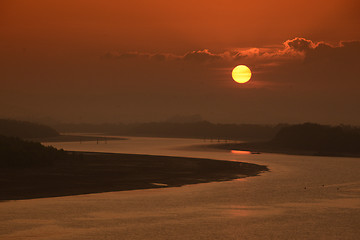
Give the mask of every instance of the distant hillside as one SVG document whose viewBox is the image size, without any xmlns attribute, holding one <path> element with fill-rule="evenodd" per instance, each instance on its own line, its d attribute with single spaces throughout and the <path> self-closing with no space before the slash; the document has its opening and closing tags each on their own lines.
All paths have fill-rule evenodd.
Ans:
<svg viewBox="0 0 360 240">
<path fill-rule="evenodd" d="M 50 146 L 48 147 L 44 146 L 39 143 L 21 140 L 21 139 L 13 137 L 1 136 L 0 134 L 0 167 L 20 168 L 27 167 L 39 167 L 51 166 L 55 160 L 65 157 L 66 153 L 62 150 L 58 150 L 55 148 Z"/>
<path fill-rule="evenodd" d="M 319 153 L 360 153 L 360 128 L 348 126 L 329 126 L 311 123 L 304 123 L 304 124 L 288 126 L 281 129 L 270 143 L 274 146 L 291 149 L 311 151 L 315 151 Z"/>
<path fill-rule="evenodd" d="M 0 119 L 0 135 L 16 137 L 23 138 L 30 138 L 51 137 L 58 136 L 59 134 L 56 130 L 48 126 L 43 125 L 39 124 L 22 121 L 19 121 L 7 119 Z"/>
<path fill-rule="evenodd" d="M 93 124 L 63 124 L 55 126 L 56 129 L 62 132 L 95 132 L 113 135 L 134 136 L 167 137 L 201 138 L 214 139 L 242 139 L 240 140 L 251 139 L 253 140 L 258 139 L 267 140 L 272 139 L 283 125 L 267 125 L 245 124 L 216 124 L 205 121 L 201 121 L 199 122 L 189 122 L 185 123 L 171 122 L 157 122 L 128 124 L 101 124 L 97 125 Z"/>
</svg>

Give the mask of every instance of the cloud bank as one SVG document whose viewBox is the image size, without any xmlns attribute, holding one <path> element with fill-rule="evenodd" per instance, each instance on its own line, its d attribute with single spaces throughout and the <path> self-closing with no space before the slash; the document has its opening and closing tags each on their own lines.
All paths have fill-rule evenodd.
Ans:
<svg viewBox="0 0 360 240">
<path fill-rule="evenodd" d="M 178 55 L 171 53 L 153 53 L 131 52 L 120 53 L 118 52 L 110 52 L 105 55 L 107 59 L 114 60 L 119 60 L 127 63 L 130 61 L 144 61 L 148 64 L 159 62 L 163 62 L 166 66 L 180 65 L 185 69 L 190 67 L 193 71 L 184 77 L 191 78 L 199 75 L 198 72 L 210 71 L 214 69 L 228 69 L 223 73 L 227 75 L 229 70 L 239 64 L 246 64 L 254 71 L 254 82 L 259 86 L 282 85 L 304 87 L 310 83 L 315 87 L 321 87 L 326 88 L 330 85 L 334 85 L 340 81 L 348 83 L 357 81 L 359 76 L 359 69 L 360 41 L 344 41 L 340 42 L 336 45 L 324 42 L 315 42 L 305 38 L 297 37 L 284 41 L 280 46 L 240 49 L 232 49 L 218 53 L 210 51 L 209 49 L 190 51 L 182 55 Z M 326 85 L 321 86 L 325 81 Z"/>
<path fill-rule="evenodd" d="M 282 62 L 285 60 L 291 61 L 300 59 L 304 61 L 313 61 L 317 59 L 331 58 L 333 60 L 339 59 L 347 61 L 351 61 L 356 60 L 359 53 L 360 41 L 342 41 L 336 46 L 332 46 L 331 44 L 324 42 L 316 42 L 300 37 L 296 37 L 296 38 L 284 41 L 282 45 L 275 47 L 250 48 L 246 49 L 235 49 L 229 50 L 219 53 L 212 52 L 208 49 L 196 50 L 188 52 L 183 55 L 178 55 L 170 53 L 155 53 L 129 52 L 121 53 L 114 51 L 106 53 L 104 57 L 111 59 L 129 60 L 130 59 L 141 59 L 151 61 L 190 61 L 194 63 L 206 63 L 208 64 L 214 62 L 233 62 L 241 60 L 268 62 Z"/>
</svg>

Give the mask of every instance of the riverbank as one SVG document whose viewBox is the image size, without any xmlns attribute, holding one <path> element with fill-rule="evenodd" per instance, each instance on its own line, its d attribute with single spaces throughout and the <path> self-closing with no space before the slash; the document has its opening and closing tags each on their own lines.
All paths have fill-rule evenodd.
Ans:
<svg viewBox="0 0 360 240">
<path fill-rule="evenodd" d="M 45 167 L 16 169 L 14 168 L 4 168 L 0 169 L 1 183 L 1 189 L 0 200 L 14 200 L 74 195 L 105 192 L 168 187 L 177 187 L 190 184 L 202 183 L 216 181 L 226 181 L 251 176 L 255 176 L 265 171 L 268 171 L 268 167 L 254 164 L 206 159 L 164 156 L 129 154 L 98 153 L 82 152 L 69 152 L 74 157 L 64 160 L 56 160 L 53 166 Z"/>
<path fill-rule="evenodd" d="M 26 140 L 30 141 L 39 142 L 80 142 L 90 141 L 105 142 L 113 140 L 127 140 L 127 138 L 121 137 L 109 137 L 99 136 L 93 135 L 95 136 L 88 135 L 84 135 L 78 134 L 80 135 L 73 134 L 69 135 L 65 134 L 60 134 L 62 135 L 49 137 L 33 138 L 27 138 Z"/>
<path fill-rule="evenodd" d="M 276 146 L 268 142 L 247 142 L 243 143 L 236 143 L 214 144 L 202 145 L 191 147 L 195 150 L 196 149 L 210 149 L 214 150 L 218 149 L 225 150 L 231 150 L 248 151 L 253 154 L 268 153 L 275 153 L 293 155 L 317 156 L 340 157 L 352 157 L 359 158 L 360 154 L 353 153 L 339 152 L 314 151 L 288 148 Z"/>
</svg>

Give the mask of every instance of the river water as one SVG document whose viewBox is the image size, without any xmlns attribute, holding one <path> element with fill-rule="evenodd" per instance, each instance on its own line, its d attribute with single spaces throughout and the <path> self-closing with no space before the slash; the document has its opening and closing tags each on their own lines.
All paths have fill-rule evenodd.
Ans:
<svg viewBox="0 0 360 240">
<path fill-rule="evenodd" d="M 45 240 L 68 240 L 73 239 L 84 240 L 141 239 L 224 239 L 229 240 L 234 239 L 360 239 L 360 158 L 297 156 L 278 154 L 248 154 L 247 152 L 227 151 L 186 150 L 185 146 L 203 144 L 202 140 L 190 139 L 143 138 L 130 138 L 126 141 L 50 143 L 55 146 L 70 150 L 134 153 L 178 156 L 197 157 L 246 162 L 267 165 L 271 170 L 256 177 L 250 177 L 232 181 L 198 184 L 180 187 L 103 193 L 74 196 L 0 202 L 0 240 L 30 239 Z"/>
</svg>

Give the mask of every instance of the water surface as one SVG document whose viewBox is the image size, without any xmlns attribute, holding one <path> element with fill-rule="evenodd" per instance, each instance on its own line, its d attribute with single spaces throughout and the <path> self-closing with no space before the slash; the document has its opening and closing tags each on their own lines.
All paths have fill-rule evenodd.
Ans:
<svg viewBox="0 0 360 240">
<path fill-rule="evenodd" d="M 237 161 L 243 161 L 266 165 L 270 168 L 270 172 L 264 173 L 260 176 L 231 181 L 190 185 L 177 188 L 169 188 L 115 192 L 64 197 L 0 202 L 0 239 L 94 239 L 98 240 L 119 239 L 269 239 L 358 239 L 360 235 L 359 225 L 360 215 L 360 158 L 296 156 L 277 154 L 250 154 L 234 151 L 194 151 L 182 149 L 186 145 L 202 144 L 203 140 L 189 139 L 144 138 L 131 138 L 127 141 L 88 142 L 56 143 L 50 144 L 69 150 L 134 153 L 179 156 L 208 158 Z"/>
</svg>

